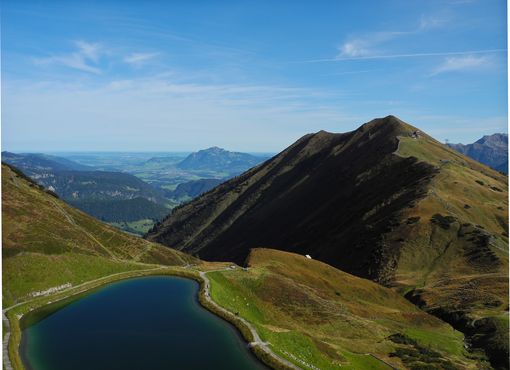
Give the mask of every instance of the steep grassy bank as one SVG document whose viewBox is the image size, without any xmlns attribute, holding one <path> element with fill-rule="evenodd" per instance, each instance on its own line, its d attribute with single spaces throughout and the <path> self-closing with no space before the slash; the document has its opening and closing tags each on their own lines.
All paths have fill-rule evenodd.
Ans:
<svg viewBox="0 0 510 370">
<path fill-rule="evenodd" d="M 401 137 L 398 154 L 402 156 L 412 156 L 437 168 L 438 173 L 427 187 L 428 195 L 406 211 L 402 218 L 414 221 L 400 227 L 388 236 L 389 241 L 400 238 L 404 241 L 399 252 L 399 262 L 394 274 L 393 285 L 414 303 L 448 322 L 466 334 L 472 347 L 485 350 L 495 368 L 508 369 L 509 348 L 508 343 L 508 201 L 508 178 L 493 170 L 456 152 L 450 148 L 439 143 L 423 133 L 419 138 Z"/>
<path fill-rule="evenodd" d="M 26 313 L 56 300 L 87 291 L 107 282 L 122 278 L 160 271 L 160 267 L 175 266 L 184 266 L 199 263 L 197 259 L 187 255 L 124 233 L 99 221 L 64 203 L 53 194 L 46 191 L 14 168 L 2 164 L 2 231 L 3 285 L 2 290 L 3 306 L 11 327 L 11 334 L 8 343 L 8 352 L 15 368 L 22 368 L 17 352 L 20 338 L 19 318 Z M 4 334 L 9 325 L 4 321 Z"/>
<path fill-rule="evenodd" d="M 193 263 L 197 260 L 183 253 L 137 238 L 104 224 L 80 211 L 71 207 L 54 196 L 44 191 L 35 183 L 7 165 L 2 165 L 2 210 L 3 302 L 5 307 L 30 299 L 35 295 L 43 294 L 49 290 L 58 291 L 63 286 L 73 286 L 83 282 L 120 272 L 141 269 L 146 269 L 152 265 L 162 265 L 177 266 Z"/>
<path fill-rule="evenodd" d="M 322 131 L 304 136 L 275 157 L 180 207 L 147 234 L 147 238 L 211 260 L 230 260 L 242 264 L 251 248 L 260 246 L 309 255 L 349 273 L 373 280 L 385 286 L 391 287 L 414 303 L 447 321 L 468 335 L 472 348 L 485 350 L 495 367 L 508 369 L 508 178 L 440 143 L 416 128 L 392 116 L 369 121 L 354 131 L 340 134 Z"/>
<path fill-rule="evenodd" d="M 463 348 L 463 335 L 436 318 L 423 312 L 393 291 L 366 280 L 349 275 L 323 263 L 290 253 L 264 249 L 254 249 L 248 261 L 249 268 L 212 272 L 208 274 L 212 284 L 211 290 L 212 298 L 224 307 L 254 324 L 263 341 L 270 343 L 270 348 L 279 355 L 303 368 L 338 369 L 387 369 L 391 367 L 414 369 L 420 368 L 441 369 L 479 369 L 488 367 L 483 358 L 475 359 Z"/>
</svg>

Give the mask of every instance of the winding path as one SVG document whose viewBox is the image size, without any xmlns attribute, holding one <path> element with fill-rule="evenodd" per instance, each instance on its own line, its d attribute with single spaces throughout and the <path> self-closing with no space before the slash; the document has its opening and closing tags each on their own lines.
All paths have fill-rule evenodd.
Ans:
<svg viewBox="0 0 510 370">
<path fill-rule="evenodd" d="M 218 310 L 228 316 L 230 316 L 242 322 L 250 331 L 254 340 L 248 344 L 251 346 L 258 346 L 262 350 L 269 356 L 279 363 L 283 364 L 291 369 L 298 370 L 302 370 L 302 369 L 289 361 L 279 356 L 272 351 L 269 347 L 267 342 L 263 342 L 253 325 L 245 319 L 232 313 L 219 305 L 214 301 L 212 299 L 210 295 L 210 282 L 207 276 L 206 277 L 206 272 L 200 271 L 199 274 L 204 282 L 204 296 L 206 300 Z M 217 271 L 223 271 L 227 269 L 221 270 L 214 270 Z"/>
<path fill-rule="evenodd" d="M 8 346 L 11 332 L 10 331 L 10 324 L 8 319 L 5 314 L 6 310 L 3 310 L 2 314 L 2 318 L 3 324 L 6 329 L 5 331 L 5 335 L 3 339 L 3 368 L 6 370 L 13 370 L 13 368 L 9 357 L 8 350 Z"/>
</svg>

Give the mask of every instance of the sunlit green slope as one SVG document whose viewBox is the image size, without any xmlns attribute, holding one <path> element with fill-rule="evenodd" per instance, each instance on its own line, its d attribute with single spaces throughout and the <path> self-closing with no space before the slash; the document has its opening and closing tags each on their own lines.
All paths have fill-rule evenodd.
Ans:
<svg viewBox="0 0 510 370">
<path fill-rule="evenodd" d="M 101 222 L 70 206 L 39 187 L 13 168 L 2 164 L 2 217 L 3 297 L 4 307 L 29 299 L 37 294 L 52 288 L 59 289 L 70 284 L 74 286 L 82 282 L 119 272 L 140 269 L 145 269 L 158 265 L 185 265 L 192 262 L 193 258 L 182 253 L 122 232 Z"/>
<path fill-rule="evenodd" d="M 268 342 L 272 350 L 303 368 L 336 369 L 390 369 L 387 363 L 398 368 L 449 369 L 480 369 L 487 365 L 471 358 L 464 348 L 463 335 L 444 322 L 422 311 L 394 291 L 367 280 L 343 272 L 324 263 L 291 253 L 267 249 L 253 249 L 249 258 L 248 269 L 237 269 L 208 273 L 212 283 L 211 293 L 214 300 L 253 323 L 260 334 L 263 341 Z"/>
</svg>

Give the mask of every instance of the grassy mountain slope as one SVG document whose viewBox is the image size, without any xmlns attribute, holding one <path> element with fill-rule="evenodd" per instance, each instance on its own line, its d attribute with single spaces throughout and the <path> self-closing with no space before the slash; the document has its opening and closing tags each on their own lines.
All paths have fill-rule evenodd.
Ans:
<svg viewBox="0 0 510 370">
<path fill-rule="evenodd" d="M 469 357 L 463 347 L 463 336 L 442 321 L 421 311 L 394 291 L 367 280 L 350 275 L 318 261 L 308 259 L 299 255 L 268 249 L 253 249 L 248 260 L 249 270 L 239 269 L 208 273 L 212 283 L 211 292 L 213 299 L 234 312 L 254 323 L 263 341 L 269 342 L 272 350 L 303 368 L 338 369 L 389 369 L 385 362 L 398 368 L 429 369 L 480 369 L 487 365 Z"/>
<path fill-rule="evenodd" d="M 437 167 L 439 171 L 428 186 L 428 196 L 419 201 L 415 206 L 404 213 L 404 218 L 419 221 L 401 226 L 387 235 L 387 239 L 404 238 L 393 282 L 400 290 L 405 291 L 410 299 L 451 323 L 466 333 L 474 346 L 485 348 L 496 368 L 508 368 L 508 179 L 497 172 L 452 150 L 424 134 L 420 139 L 401 138 L 399 154 L 403 156 L 412 156 Z"/>
<path fill-rule="evenodd" d="M 381 278 L 389 264 L 387 260 L 392 257 L 380 252 L 384 246 L 381 235 L 393 226 L 402 210 L 426 194 L 426 186 L 435 172 L 435 168 L 414 158 L 405 158 L 393 154 L 398 144 L 397 136 L 412 133 L 414 129 L 391 117 L 366 123 L 355 131 L 343 134 L 335 134 L 324 132 L 306 135 L 277 156 L 233 179 L 224 183 L 186 205 L 178 208 L 147 237 L 192 253 L 199 253 L 202 258 L 220 260 L 231 259 L 242 264 L 252 247 L 262 246 L 311 255 L 315 258 L 329 263 L 345 271 L 372 278 Z"/>
<path fill-rule="evenodd" d="M 164 217 L 169 211 L 167 207 L 169 203 L 162 190 L 154 187 L 133 175 L 121 172 L 103 171 L 97 171 L 90 167 L 60 157 L 42 154 L 18 154 L 3 152 L 2 157 L 6 163 L 13 165 L 38 183 L 56 193 L 70 204 L 103 221 L 116 222 L 120 225 L 136 222 L 149 223 L 148 229 L 158 220 Z M 134 228 L 121 226 L 125 230 L 133 230 Z"/>
<path fill-rule="evenodd" d="M 197 253 L 204 259 L 244 261 L 251 248 L 260 246 L 306 254 L 353 274 L 369 278 L 393 287 L 414 302 L 450 322 L 467 334 L 473 346 L 485 348 L 496 367 L 508 368 L 508 203 L 508 181 L 507 177 L 451 149 L 393 116 L 371 121 L 352 132 L 341 134 L 321 132 L 305 136 L 274 158 L 234 179 L 224 183 L 193 201 L 177 209 L 148 235 L 149 239 L 192 253 Z"/>
<path fill-rule="evenodd" d="M 169 213 L 169 209 L 161 205 L 150 201 L 142 197 L 138 197 L 133 199 L 111 200 L 96 200 L 74 201 L 68 201 L 69 204 L 105 222 L 129 222 L 146 219 L 160 220 Z"/>
<path fill-rule="evenodd" d="M 73 285 L 117 272 L 148 268 L 148 264 L 183 265 L 194 259 L 187 255 L 124 233 L 99 221 L 68 205 L 59 199 L 44 191 L 36 184 L 16 170 L 2 163 L 2 218 L 3 296 L 4 307 L 28 299 L 35 292 L 42 291 L 69 283 Z"/>
</svg>

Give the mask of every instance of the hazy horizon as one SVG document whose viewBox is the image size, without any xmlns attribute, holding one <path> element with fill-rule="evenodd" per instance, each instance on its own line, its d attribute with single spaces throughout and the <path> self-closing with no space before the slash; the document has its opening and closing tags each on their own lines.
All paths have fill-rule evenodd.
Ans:
<svg viewBox="0 0 510 370">
<path fill-rule="evenodd" d="M 58 151 L 33 151 L 29 150 L 13 151 L 3 149 L 2 152 L 8 152 L 16 154 L 43 154 L 59 156 L 86 155 L 99 155 L 106 154 L 104 155 L 125 154 L 143 154 L 162 155 L 166 155 L 185 156 L 195 152 L 191 150 L 175 151 L 167 150 L 169 151 L 142 151 L 144 150 L 136 151 L 93 151 L 95 150 L 71 151 L 64 150 Z M 246 150 L 243 150 L 242 153 L 252 154 L 256 156 L 273 155 L 278 152 L 258 152 Z M 221 148 L 229 151 L 233 151 L 226 148 Z M 201 150 L 210 149 L 208 148 L 202 148 Z"/>
<path fill-rule="evenodd" d="M 96 150 L 51 150 L 41 151 L 28 149 L 24 150 L 8 150 L 2 147 L 2 152 L 5 151 L 17 154 L 45 154 L 58 156 L 75 155 L 99 155 L 104 154 L 108 155 L 119 154 L 137 154 L 170 155 L 185 156 L 191 153 L 212 148 L 213 147 L 205 147 L 192 150 L 181 150 L 177 151 L 171 150 Z M 270 155 L 274 155 L 285 149 L 285 147 L 277 151 L 254 151 L 246 149 L 236 150 L 232 150 L 228 148 L 220 147 L 222 149 L 233 152 L 240 152 L 259 156 Z M 472 142 L 466 142 L 464 143 L 449 141 L 450 144 L 471 144 L 482 138 L 480 137 Z M 495 132 L 492 134 L 503 134 L 508 135 L 508 132 Z"/>
</svg>

